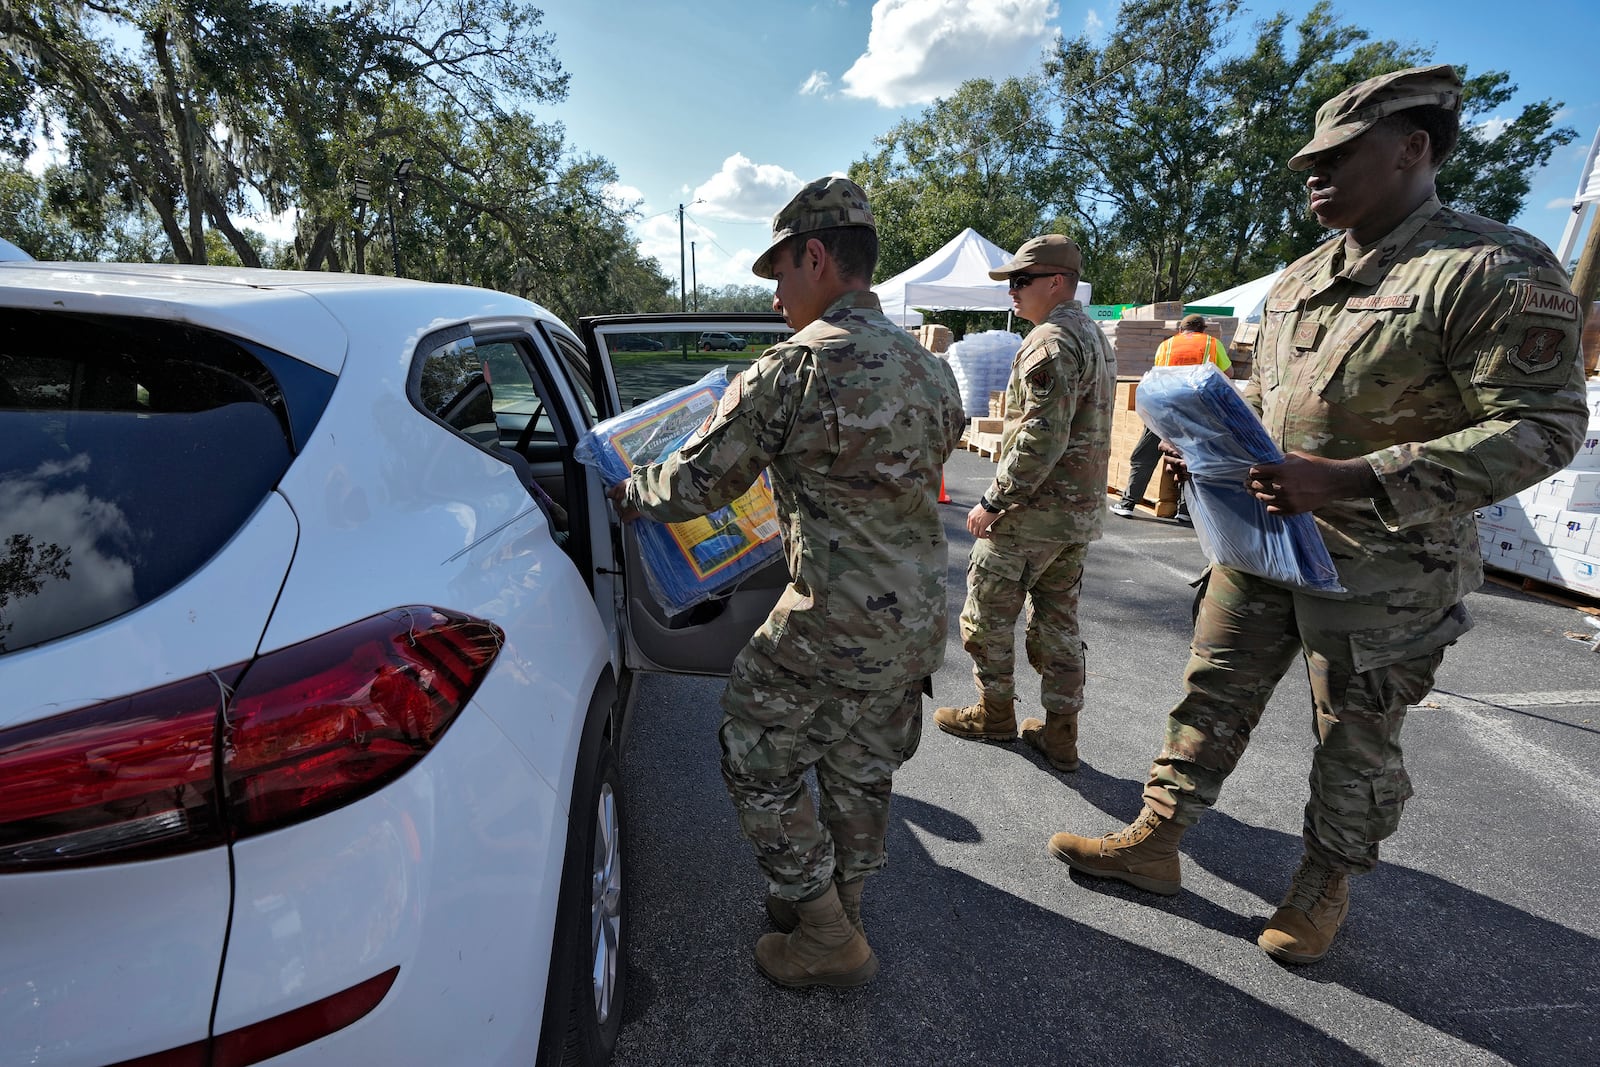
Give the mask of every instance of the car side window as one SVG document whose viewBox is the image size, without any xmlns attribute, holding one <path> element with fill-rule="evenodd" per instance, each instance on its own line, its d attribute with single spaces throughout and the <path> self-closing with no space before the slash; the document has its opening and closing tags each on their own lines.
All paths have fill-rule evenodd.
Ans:
<svg viewBox="0 0 1600 1067">
<path fill-rule="evenodd" d="M 495 425 L 490 392 L 479 352 L 471 335 L 445 340 L 433 348 L 422 360 L 418 385 L 418 398 L 424 410 L 460 433 L 483 445 L 495 444 Z"/>
</svg>

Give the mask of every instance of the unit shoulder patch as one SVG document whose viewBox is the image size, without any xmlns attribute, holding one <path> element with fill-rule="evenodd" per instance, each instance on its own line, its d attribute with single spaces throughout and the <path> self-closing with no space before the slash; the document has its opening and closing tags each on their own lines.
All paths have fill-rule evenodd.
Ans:
<svg viewBox="0 0 1600 1067">
<path fill-rule="evenodd" d="M 1554 367 L 1563 360 L 1562 346 L 1568 335 L 1563 330 L 1545 327 L 1529 327 L 1519 343 L 1508 349 L 1506 355 L 1509 363 L 1528 374 L 1538 374 Z"/>
</svg>

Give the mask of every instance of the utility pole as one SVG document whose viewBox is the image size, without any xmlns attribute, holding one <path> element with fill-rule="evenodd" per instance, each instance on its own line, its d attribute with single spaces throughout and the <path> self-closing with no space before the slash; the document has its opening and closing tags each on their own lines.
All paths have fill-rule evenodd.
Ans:
<svg viewBox="0 0 1600 1067">
<path fill-rule="evenodd" d="M 680 233 L 680 310 L 686 312 L 688 308 L 686 290 L 687 275 L 685 259 L 684 242 L 684 206 L 681 202 L 678 207 L 678 217 Z"/>
<path fill-rule="evenodd" d="M 695 259 L 695 242 L 690 242 L 690 264 L 693 299 L 693 310 L 698 312 L 698 294 L 697 271 Z"/>
</svg>

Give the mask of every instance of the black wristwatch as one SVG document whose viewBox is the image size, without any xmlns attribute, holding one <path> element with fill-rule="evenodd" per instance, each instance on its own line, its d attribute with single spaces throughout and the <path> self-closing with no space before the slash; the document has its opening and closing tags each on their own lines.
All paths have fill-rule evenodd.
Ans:
<svg viewBox="0 0 1600 1067">
<path fill-rule="evenodd" d="M 991 514 L 999 514 L 1004 510 L 991 503 L 986 494 L 980 497 L 979 504 L 985 511 Z"/>
</svg>

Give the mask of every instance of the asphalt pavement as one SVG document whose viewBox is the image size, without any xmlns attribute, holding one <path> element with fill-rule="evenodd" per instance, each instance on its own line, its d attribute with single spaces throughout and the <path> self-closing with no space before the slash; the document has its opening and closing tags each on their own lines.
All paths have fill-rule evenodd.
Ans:
<svg viewBox="0 0 1600 1067">
<path fill-rule="evenodd" d="M 720 679 L 645 676 L 624 763 L 630 884 L 628 998 L 616 1062 L 621 1067 L 678 1064 L 1025 1065 L 1600 1064 L 1600 654 L 1576 636 L 1595 633 L 1583 612 L 1492 584 L 1468 600 L 1478 625 L 1447 653 L 1432 694 L 1408 715 L 1403 744 L 1416 793 L 1376 872 L 1353 882 L 1351 913 L 1327 959 L 1303 969 L 1273 963 L 1254 943 L 1297 863 L 1312 736 L 1304 671 L 1285 677 L 1219 803 L 1183 840 L 1184 891 L 1169 899 L 1077 875 L 1044 851 L 1054 830 L 1103 833 L 1132 819 L 1188 654 L 1191 583 L 1205 565 L 1193 531 L 1159 519 L 1112 517 L 1088 556 L 1081 613 L 1089 670 L 1078 773 L 1057 773 L 1026 746 L 961 742 L 933 726 L 932 705 L 970 703 L 976 691 L 956 630 L 970 541 L 963 519 L 994 471 L 990 461 L 959 451 L 947 468 L 951 631 L 946 665 L 936 677 L 920 749 L 896 776 L 888 867 L 866 885 L 863 919 L 883 970 L 861 990 L 780 990 L 756 971 L 751 946 L 769 928 L 762 906 L 766 886 L 738 829 L 717 768 Z M 1037 713 L 1038 677 L 1025 665 L 1019 632 L 1018 716 Z"/>
</svg>

